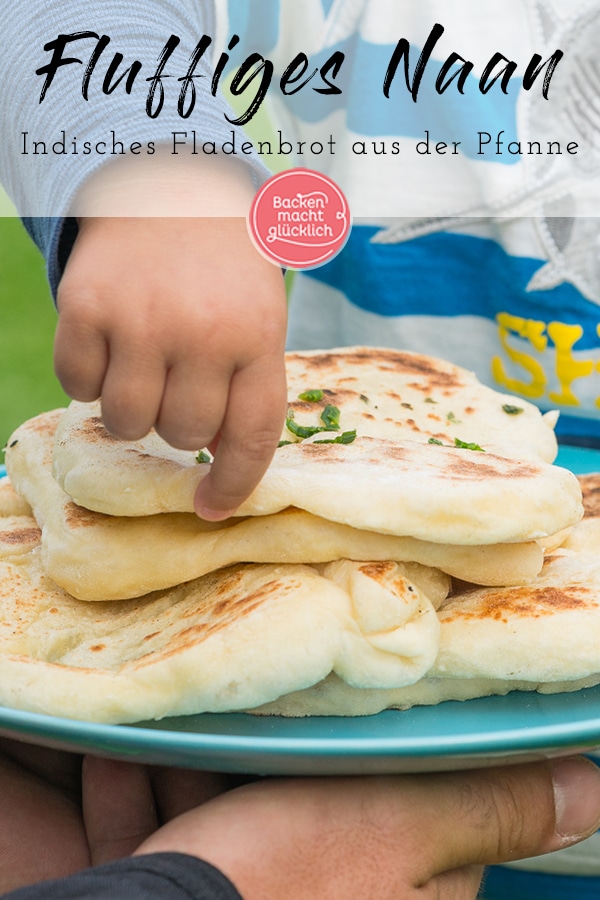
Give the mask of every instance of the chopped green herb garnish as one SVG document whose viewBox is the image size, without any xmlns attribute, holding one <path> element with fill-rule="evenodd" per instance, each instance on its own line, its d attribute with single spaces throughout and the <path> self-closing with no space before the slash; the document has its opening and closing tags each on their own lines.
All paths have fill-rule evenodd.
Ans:
<svg viewBox="0 0 600 900">
<path fill-rule="evenodd" d="M 308 426 L 299 425 L 295 422 L 293 409 L 288 411 L 288 416 L 286 420 L 286 428 L 297 437 L 304 439 L 308 438 L 325 431 L 339 430 L 339 421 L 340 411 L 336 406 L 327 405 L 321 414 L 322 425 Z"/>
<path fill-rule="evenodd" d="M 406 402 L 404 402 L 400 404 L 402 407 L 407 409 L 412 410 L 413 408 L 411 404 Z"/>
<path fill-rule="evenodd" d="M 339 430 L 340 426 L 340 410 L 338 407 L 331 405 L 327 405 L 321 414 L 320 418 L 326 427 L 327 430 Z"/>
<path fill-rule="evenodd" d="M 206 450 L 202 450 L 198 452 L 196 458 L 197 462 L 202 464 L 207 463 L 212 463 L 213 458 Z"/>
<path fill-rule="evenodd" d="M 362 402 L 367 403 L 369 403 L 369 399 L 366 395 L 362 394 L 361 394 L 359 398 Z"/>
<path fill-rule="evenodd" d="M 343 444 L 347 445 L 353 443 L 357 436 L 356 430 L 351 430 L 353 431 L 344 432 L 334 438 L 328 439 L 321 439 L 313 441 L 312 443 L 319 444 Z"/>
<path fill-rule="evenodd" d="M 476 443 L 470 443 L 462 441 L 455 437 L 455 446 L 458 448 L 465 449 L 473 451 L 486 452 L 481 446 Z"/>
<path fill-rule="evenodd" d="M 298 399 L 302 401 L 307 402 L 313 403 L 318 402 L 323 399 L 324 395 L 323 391 L 319 389 L 314 390 L 309 390 L 300 394 Z"/>
<path fill-rule="evenodd" d="M 461 421 L 457 419 L 454 413 L 453 412 L 449 412 L 446 417 L 448 423 L 461 424 Z"/>
<path fill-rule="evenodd" d="M 437 404 L 437 401 L 430 397 L 426 397 L 424 401 L 426 403 L 433 404 Z"/>
<path fill-rule="evenodd" d="M 454 444 L 455 448 L 465 449 L 473 451 L 486 452 L 481 446 L 475 443 L 471 443 L 463 441 L 455 437 Z M 431 437 L 427 443 L 442 446 L 452 446 L 450 445 L 444 444 L 441 440 Z"/>
<path fill-rule="evenodd" d="M 314 435 L 324 431 L 326 427 L 318 426 L 302 426 L 297 424 L 294 420 L 292 411 L 289 411 L 288 416 L 286 419 L 286 427 L 291 433 L 300 438 L 303 439 L 314 436 Z"/>
<path fill-rule="evenodd" d="M 520 414 L 524 412 L 523 408 L 507 404 L 502 406 L 502 408 L 505 413 L 509 415 L 516 415 Z"/>
<path fill-rule="evenodd" d="M 297 442 L 287 441 L 289 440 L 281 440 L 278 444 L 278 449 L 284 446 L 290 445 Z"/>
</svg>

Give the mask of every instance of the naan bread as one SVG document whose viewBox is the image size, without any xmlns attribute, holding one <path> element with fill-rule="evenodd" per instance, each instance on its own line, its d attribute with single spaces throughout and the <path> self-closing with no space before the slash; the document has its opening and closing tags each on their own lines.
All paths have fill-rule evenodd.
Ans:
<svg viewBox="0 0 600 900">
<path fill-rule="evenodd" d="M 47 573 L 65 590 L 82 600 L 109 600 L 130 598 L 196 578 L 209 572 L 238 562 L 281 563 L 323 563 L 342 558 L 367 561 L 417 562 L 441 570 L 457 578 L 481 584 L 516 584 L 533 579 L 542 568 L 543 552 L 535 542 L 478 546 L 462 546 L 437 544 L 408 537 L 380 535 L 319 518 L 292 507 L 274 515 L 231 520 L 220 525 L 203 522 L 192 514 L 164 514 L 142 517 L 113 517 L 79 508 L 60 488 L 51 473 L 53 434 L 62 413 L 60 409 L 25 422 L 14 435 L 5 461 L 19 490 L 34 507 L 36 519 L 43 527 L 42 554 Z"/>
<path fill-rule="evenodd" d="M 581 486 L 585 517 L 569 533 L 561 545 L 563 549 L 580 553 L 600 553 L 600 473 L 593 473 L 577 477 Z"/>
<path fill-rule="evenodd" d="M 331 671 L 357 688 L 391 687 L 418 681 L 434 663 L 439 643 L 439 624 L 427 590 L 439 605 L 445 592 L 435 574 L 417 565 L 399 566 L 393 563 L 364 564 L 339 561 L 319 571 L 307 566 L 237 566 L 137 600 L 91 604 L 78 601 L 56 586 L 43 571 L 38 545 L 29 535 L 26 550 L 0 550 L 0 706 L 90 721 L 119 723 L 209 711 L 216 712 L 249 708 L 322 681 Z M 1 520 L 0 531 L 15 530 L 14 548 L 22 542 L 18 524 Z"/>
<path fill-rule="evenodd" d="M 523 680 L 440 678 L 426 676 L 411 686 L 399 689 L 357 690 L 333 674 L 313 687 L 284 696 L 273 702 L 245 711 L 257 715 L 281 716 L 293 718 L 312 716 L 334 716 L 353 717 L 374 715 L 388 709 L 406 710 L 416 706 L 433 706 L 446 701 L 463 701 L 491 696 L 504 696 L 514 691 L 536 692 L 544 694 L 572 692 L 595 686 L 600 682 L 600 675 L 594 674 L 588 678 L 547 685 L 539 682 Z"/>
<path fill-rule="evenodd" d="M 15 523 L 15 541 L 0 553 L 0 705 L 89 721 L 122 723 L 173 715 L 246 709 L 260 714 L 307 715 L 367 715 L 389 708 L 506 693 L 511 690 L 566 691 L 600 682 L 600 560 L 559 554 L 549 559 L 535 587 L 496 590 L 472 589 L 445 600 L 434 574 L 420 567 L 338 561 L 318 570 L 307 566 L 235 566 L 184 585 L 135 600 L 90 604 L 72 599 L 44 574 L 37 542 L 29 535 L 24 549 Z M 7 519 L 0 528 L 11 530 Z"/>
<path fill-rule="evenodd" d="M 365 348 L 288 355 L 289 404 L 298 425 L 317 425 L 327 404 L 340 408 L 340 432 L 357 430 L 357 439 L 349 445 L 319 443 L 324 434 L 281 447 L 259 486 L 239 510 L 240 515 L 269 515 L 291 506 L 351 527 L 442 543 L 474 545 L 527 541 L 551 535 L 576 522 L 581 516 L 579 487 L 573 474 L 549 465 L 558 450 L 551 422 L 532 405 L 498 393 L 480 384 L 472 374 L 444 362 L 415 354 Z M 55 477 L 69 496 L 80 506 L 113 515 L 141 516 L 165 512 L 192 512 L 195 488 L 208 471 L 208 464 L 198 464 L 194 453 L 174 450 L 153 433 L 141 441 L 128 443 L 115 440 L 103 428 L 98 404 L 72 404 L 60 424 L 54 454 Z M 297 398 L 308 389 L 323 390 L 323 398 L 314 403 Z M 482 446 L 486 453 L 455 446 L 455 441 Z M 283 437 L 295 441 L 289 431 Z"/>
<path fill-rule="evenodd" d="M 582 500 L 586 519 L 600 518 L 600 473 L 592 473 L 578 476 L 578 480 L 580 484 L 582 492 Z"/>
<path fill-rule="evenodd" d="M 0 517 L 15 516 L 32 516 L 31 506 L 18 494 L 8 478 L 4 477 L 0 479 Z"/>
<path fill-rule="evenodd" d="M 312 715 L 368 715 L 390 708 L 404 709 L 416 705 L 432 705 L 448 699 L 462 700 L 519 690 L 552 693 L 577 690 L 600 683 L 600 544 L 596 544 L 596 555 L 557 554 L 546 559 L 542 573 L 532 585 L 502 589 L 467 588 L 449 597 L 437 612 L 441 627 L 439 655 L 426 676 L 417 683 L 397 690 L 358 691 L 334 676 L 308 690 L 285 696 L 257 711 L 264 714 L 293 716 Z"/>
<path fill-rule="evenodd" d="M 41 539 L 41 530 L 38 526 L 36 520 L 30 516 L 14 516 L 10 515 L 0 517 L 0 560 L 9 559 L 14 561 L 17 557 L 26 555 L 30 550 L 39 546 Z"/>
<path fill-rule="evenodd" d="M 30 516 L 11 516 L 0 521 L 0 705 L 99 722 L 128 722 L 165 716 L 244 709 L 258 714 L 307 715 L 364 715 L 395 708 L 525 690 L 548 692 L 574 690 L 600 682 L 600 544 L 593 556 L 562 550 L 547 559 L 542 573 L 531 586 L 486 589 L 465 585 L 445 600 L 448 583 L 437 571 L 413 564 L 338 561 L 322 566 L 239 565 L 139 599 L 91 604 L 76 600 L 52 582 L 42 567 L 40 533 Z"/>
</svg>

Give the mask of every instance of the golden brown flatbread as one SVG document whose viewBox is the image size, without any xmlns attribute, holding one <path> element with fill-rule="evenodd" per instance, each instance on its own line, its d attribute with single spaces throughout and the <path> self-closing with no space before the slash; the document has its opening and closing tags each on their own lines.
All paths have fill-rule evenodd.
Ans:
<svg viewBox="0 0 600 900">
<path fill-rule="evenodd" d="M 259 486 L 239 511 L 240 515 L 270 515 L 291 506 L 351 527 L 441 543 L 476 545 L 526 541 L 554 534 L 581 518 L 579 488 L 573 475 L 551 464 L 558 450 L 551 420 L 531 404 L 483 387 L 471 373 L 445 362 L 420 355 L 370 348 L 348 349 L 287 355 L 290 419 L 282 437 L 286 439 Z M 54 455 L 54 473 L 61 487 L 79 505 L 112 515 L 140 516 L 166 512 L 192 512 L 195 487 L 208 471 L 209 463 L 198 463 L 195 454 L 172 449 L 154 433 L 139 442 L 118 442 L 103 429 L 99 405 L 72 404 L 59 424 Z M 337 429 L 304 438 L 289 431 L 298 427 Z M 357 437 L 351 444 L 320 443 L 356 430 Z"/>
<path fill-rule="evenodd" d="M 117 723 L 210 711 L 228 711 L 252 707 L 319 682 L 332 671 L 358 688 L 389 687 L 416 681 L 431 667 L 438 649 L 439 626 L 434 607 L 442 601 L 449 585 L 433 571 L 416 565 L 336 563 L 319 570 L 306 566 L 249 565 L 232 567 L 139 599 L 91 604 L 76 600 L 54 584 L 44 572 L 35 535 L 23 529 L 23 522 L 2 520 L 0 531 L 15 537 L 0 544 L 0 705 L 76 719 Z"/>
<path fill-rule="evenodd" d="M 455 577 L 485 584 L 523 583 L 535 577 L 542 566 L 543 552 L 535 542 L 473 546 L 446 545 L 412 538 L 383 535 L 332 522 L 292 507 L 270 516 L 233 519 L 221 524 L 203 522 L 191 513 L 168 513 L 142 517 L 115 517 L 89 511 L 74 504 L 52 477 L 51 467 L 54 429 L 62 414 L 60 409 L 29 420 L 16 431 L 12 447 L 7 454 L 7 465 L 22 494 L 30 500 L 43 531 L 42 554 L 46 571 L 59 585 L 81 600 L 125 599 L 181 583 L 238 562 L 282 563 L 325 563 L 341 558 L 368 561 L 416 562 L 439 569 Z"/>
<path fill-rule="evenodd" d="M 411 685 L 398 689 L 359 691 L 332 675 L 312 688 L 281 697 L 255 712 L 290 716 L 374 714 L 388 708 L 406 709 L 415 705 L 432 705 L 448 699 L 462 700 L 491 695 L 502 695 L 514 690 L 553 693 L 577 690 L 600 683 L 600 544 L 595 555 L 557 554 L 546 559 L 543 571 L 533 584 L 520 587 L 490 589 L 466 586 L 446 600 L 437 612 L 440 625 L 440 648 L 435 663 L 423 678 Z"/>
</svg>

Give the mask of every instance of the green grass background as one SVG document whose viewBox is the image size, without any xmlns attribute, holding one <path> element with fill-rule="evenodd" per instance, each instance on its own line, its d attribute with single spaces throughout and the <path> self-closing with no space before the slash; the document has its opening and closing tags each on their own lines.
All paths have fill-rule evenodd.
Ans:
<svg viewBox="0 0 600 900">
<path fill-rule="evenodd" d="M 66 398 L 53 372 L 52 357 L 53 338 L 57 315 L 46 281 L 44 262 L 39 252 L 26 233 L 19 219 L 12 215 L 9 207 L 5 203 L 0 218 L 0 448 L 4 447 L 10 434 L 21 422 L 41 412 L 66 404 Z"/>
</svg>

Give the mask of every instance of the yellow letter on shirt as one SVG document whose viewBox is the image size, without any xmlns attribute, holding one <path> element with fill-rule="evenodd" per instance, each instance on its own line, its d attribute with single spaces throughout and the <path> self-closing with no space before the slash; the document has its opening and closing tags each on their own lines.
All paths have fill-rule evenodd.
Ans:
<svg viewBox="0 0 600 900">
<path fill-rule="evenodd" d="M 578 361 L 573 358 L 572 351 L 574 345 L 583 336 L 583 328 L 578 325 L 570 325 L 557 322 L 553 322 L 548 325 L 548 333 L 556 348 L 556 372 L 561 389 L 560 393 L 553 392 L 549 393 L 549 399 L 554 403 L 577 406 L 581 403 L 571 389 L 571 385 L 576 379 L 592 375 L 594 368 L 593 360 Z"/>
<path fill-rule="evenodd" d="M 496 318 L 498 324 L 500 340 L 505 351 L 510 360 L 525 369 L 531 377 L 529 382 L 521 381 L 509 377 L 506 373 L 500 357 L 494 357 L 492 361 L 492 375 L 497 383 L 505 387 L 510 391 L 531 398 L 539 398 L 543 396 L 547 385 L 547 378 L 542 365 L 529 354 L 514 349 L 508 344 L 508 339 L 511 333 L 528 340 L 537 351 L 542 352 L 546 349 L 548 341 L 544 333 L 546 326 L 544 322 L 529 320 L 514 316 L 507 313 L 500 313 Z"/>
</svg>

